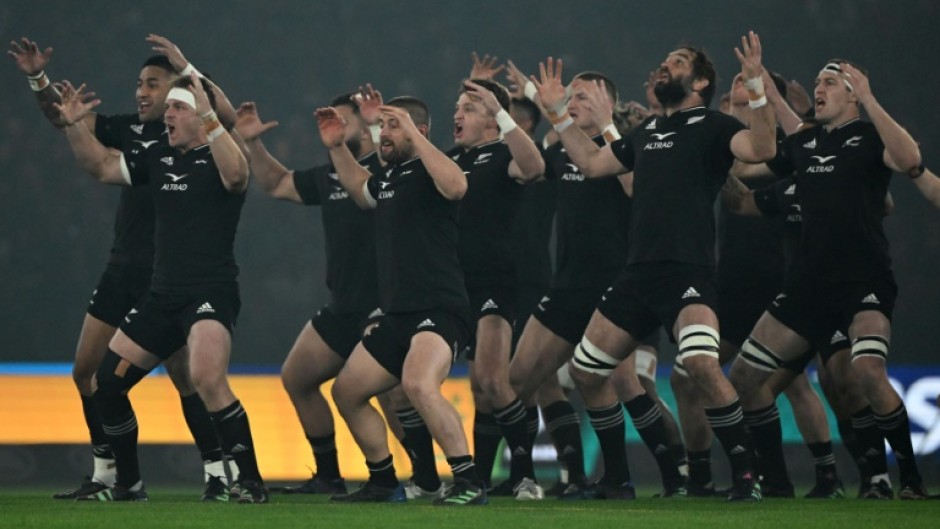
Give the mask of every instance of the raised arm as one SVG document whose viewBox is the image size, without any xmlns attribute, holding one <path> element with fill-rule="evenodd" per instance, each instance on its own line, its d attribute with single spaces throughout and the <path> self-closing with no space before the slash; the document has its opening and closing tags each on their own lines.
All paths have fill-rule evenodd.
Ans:
<svg viewBox="0 0 940 529">
<path fill-rule="evenodd" d="M 768 71 L 765 68 L 762 74 L 762 78 L 768 103 L 771 107 L 775 117 L 786 135 L 791 135 L 798 131 L 802 123 L 802 119 L 791 107 L 787 100 L 782 97 Z"/>
<path fill-rule="evenodd" d="M 369 128 L 372 144 L 372 148 L 377 151 L 380 146 L 380 139 L 381 127 L 379 123 L 381 115 L 379 109 L 383 104 L 383 98 L 381 92 L 373 88 L 371 84 L 367 83 L 364 87 L 360 86 L 357 94 L 353 99 L 359 110 L 360 116 Z M 386 163 L 380 158 L 380 162 L 383 167 Z"/>
<path fill-rule="evenodd" d="M 481 102 L 488 112 L 496 121 L 512 156 L 508 171 L 510 177 L 521 183 L 527 183 L 535 180 L 544 173 L 545 165 L 541 154 L 533 141 L 515 122 L 506 110 L 501 107 L 495 95 L 489 90 L 470 81 L 465 81 L 465 85 L 468 93 L 479 98 Z"/>
<path fill-rule="evenodd" d="M 265 146 L 261 138 L 264 133 L 278 125 L 278 121 L 262 122 L 258 114 L 256 104 L 252 102 L 246 102 L 241 104 L 237 111 L 236 129 L 244 140 L 250 153 L 249 164 L 252 173 L 265 193 L 274 198 L 300 203 L 302 200 L 294 184 L 293 171 L 288 169 L 272 156 Z"/>
<path fill-rule="evenodd" d="M 562 81 L 562 60 L 555 62 L 550 56 L 545 63 L 540 63 L 540 78 L 530 77 L 535 85 L 546 115 L 559 135 L 568 155 L 586 177 L 602 177 L 624 173 L 633 168 L 625 168 L 613 154 L 608 143 L 602 148 L 597 146 L 579 127 L 573 126 L 573 118 L 567 113 L 567 91 Z"/>
<path fill-rule="evenodd" d="M 776 153 L 776 123 L 773 111 L 765 95 L 761 59 L 762 50 L 760 40 L 757 34 L 752 31 L 746 36 L 742 36 L 742 50 L 735 47 L 734 52 L 742 67 L 742 75 L 749 95 L 751 111 L 750 128 L 739 131 L 731 140 L 731 150 L 735 157 L 743 162 L 756 163 L 772 159 Z"/>
<path fill-rule="evenodd" d="M 8 54 L 14 61 L 18 69 L 27 76 L 30 86 L 33 91 L 41 110 L 48 121 L 58 129 L 63 129 L 66 125 L 56 105 L 61 103 L 61 96 L 45 72 L 46 67 L 51 59 L 53 48 L 48 47 L 42 52 L 36 42 L 23 37 L 19 43 L 12 41 Z M 96 116 L 95 112 L 88 112 L 83 119 L 90 130 L 94 130 Z"/>
<path fill-rule="evenodd" d="M 97 180 L 103 183 L 119 185 L 130 185 L 129 175 L 125 171 L 122 152 L 107 148 L 98 141 L 84 120 L 91 110 L 100 104 L 100 100 L 94 98 L 94 93 L 84 93 L 85 84 L 76 89 L 66 81 L 62 84 L 61 102 L 52 104 L 59 114 L 59 119 L 79 166 Z"/>
<path fill-rule="evenodd" d="M 506 68 L 506 65 L 497 65 L 498 57 L 485 54 L 482 60 L 479 57 L 475 50 L 472 54 L 472 66 L 469 79 L 480 79 L 495 80 L 495 76 Z"/>
<path fill-rule="evenodd" d="M 460 200 L 466 192 L 468 185 L 466 176 L 457 164 L 443 152 L 433 145 L 427 137 L 419 131 L 408 112 L 403 108 L 385 105 L 380 108 L 386 122 L 385 127 L 400 127 L 409 141 L 413 144 L 416 156 L 420 157 L 422 163 L 432 179 L 437 190 L 448 200 Z"/>
<path fill-rule="evenodd" d="M 329 152 L 330 158 L 336 170 L 340 183 L 358 206 L 364 209 L 371 209 L 376 207 L 376 202 L 367 189 L 366 186 L 371 175 L 369 171 L 360 165 L 345 143 L 345 120 L 331 107 L 317 108 L 314 114 L 322 140 Z"/>
<path fill-rule="evenodd" d="M 921 154 L 917 144 L 908 132 L 897 123 L 883 108 L 878 102 L 871 91 L 868 77 L 859 70 L 850 64 L 844 63 L 841 70 L 851 85 L 859 103 L 864 108 L 879 134 L 885 147 L 883 158 L 886 165 L 895 171 L 905 173 L 913 171 L 921 165 Z"/>
<path fill-rule="evenodd" d="M 208 133 L 209 144 L 212 155 L 224 186 L 229 191 L 235 193 L 242 193 L 247 189 L 249 178 L 249 169 L 247 160 L 243 153 L 241 148 L 230 133 L 222 127 L 216 114 L 211 107 L 208 97 L 197 74 L 194 72 L 189 75 L 192 80 L 192 89 L 196 103 L 196 111 L 203 121 Z"/>
</svg>

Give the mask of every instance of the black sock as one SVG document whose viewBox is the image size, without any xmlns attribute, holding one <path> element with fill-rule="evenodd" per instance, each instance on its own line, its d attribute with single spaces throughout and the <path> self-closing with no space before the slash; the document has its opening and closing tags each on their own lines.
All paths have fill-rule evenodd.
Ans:
<svg viewBox="0 0 940 529">
<path fill-rule="evenodd" d="M 701 451 L 688 451 L 689 477 L 689 482 L 690 486 L 701 488 L 710 487 L 714 487 L 713 478 L 711 468 L 711 449 Z"/>
<path fill-rule="evenodd" d="M 857 466 L 859 473 L 861 483 L 869 483 L 872 474 L 863 450 L 861 449 L 858 438 L 857 433 L 853 428 L 851 419 L 837 421 L 837 426 L 844 445 L 849 452 Z"/>
<path fill-rule="evenodd" d="M 238 400 L 228 406 L 216 412 L 210 412 L 210 416 L 215 427 L 223 449 L 226 453 L 231 455 L 238 466 L 241 479 L 248 479 L 263 482 L 258 467 L 247 413 Z"/>
<path fill-rule="evenodd" d="M 745 474 L 752 473 L 752 451 L 743 421 L 743 411 L 738 400 L 728 405 L 715 408 L 705 408 L 706 416 L 715 436 L 721 444 L 730 462 L 735 482 Z M 752 476 L 755 480 L 758 476 Z"/>
<path fill-rule="evenodd" d="M 559 459 L 567 470 L 567 482 L 582 484 L 586 482 L 583 455 L 583 444 L 580 431 L 580 422 L 577 414 L 568 400 L 560 400 L 547 406 L 542 410 L 545 420 L 547 429 L 555 444 Z"/>
<path fill-rule="evenodd" d="M 539 411 L 537 406 L 534 406 L 525 408 L 528 439 L 528 445 L 531 449 L 535 444 L 538 435 L 540 423 L 540 418 Z"/>
<path fill-rule="evenodd" d="M 857 438 L 860 450 L 864 457 L 870 471 L 870 476 L 887 474 L 887 466 L 883 432 L 877 427 L 874 414 L 870 406 L 853 414 L 851 422 Z"/>
<path fill-rule="evenodd" d="M 617 402 L 607 408 L 595 409 L 587 409 L 587 413 L 598 438 L 603 457 L 605 474 L 602 481 L 610 485 L 620 486 L 631 480 L 625 450 L 625 422 L 621 403 Z"/>
<path fill-rule="evenodd" d="M 407 442 L 407 446 L 413 467 L 413 478 L 416 484 L 425 490 L 436 491 L 441 487 L 441 481 L 437 472 L 432 437 L 423 419 L 414 407 L 396 411 L 397 416 L 403 428 Z"/>
<path fill-rule="evenodd" d="M 813 456 L 817 475 L 818 476 L 829 474 L 835 475 L 836 469 L 835 462 L 835 458 L 833 453 L 831 440 L 817 443 L 808 443 L 807 446 Z"/>
<path fill-rule="evenodd" d="M 321 437 L 306 436 L 312 450 L 316 465 L 316 472 L 318 477 L 329 480 L 341 478 L 338 465 L 338 455 L 335 440 L 335 433 Z"/>
<path fill-rule="evenodd" d="M 104 433 L 99 412 L 95 404 L 94 397 L 81 395 L 81 400 L 83 412 L 86 424 L 88 428 L 94 457 L 105 459 L 115 459 L 111 450 L 109 437 Z"/>
<path fill-rule="evenodd" d="M 474 461 L 480 475 L 487 486 L 491 484 L 492 473 L 500 443 L 503 438 L 500 428 L 494 415 L 477 411 L 475 411 L 473 435 L 474 441 Z"/>
<path fill-rule="evenodd" d="M 506 440 L 511 453 L 510 482 L 517 483 L 524 478 L 535 478 L 534 465 L 532 457 L 532 446 L 529 441 L 529 437 L 526 419 L 526 410 L 521 400 L 516 399 L 504 408 L 494 410 L 493 414 Z"/>
<path fill-rule="evenodd" d="M 480 479 L 473 461 L 473 459 L 470 455 L 447 458 L 447 461 L 451 468 L 454 478 L 465 480 L 481 488 L 483 484 Z"/>
<path fill-rule="evenodd" d="M 115 461 L 117 473 L 116 484 L 129 488 L 137 484 L 141 479 L 137 450 L 138 434 L 138 426 L 132 406 L 126 394 L 106 396 L 99 390 L 94 397 L 101 421 L 103 431 L 108 438 Z"/>
<path fill-rule="evenodd" d="M 370 475 L 369 482 L 382 487 L 393 489 L 399 486 L 394 467 L 392 456 L 390 455 L 386 458 L 376 463 L 365 461 Z"/>
<path fill-rule="evenodd" d="M 623 403 L 628 412 L 639 435 L 655 458 L 659 468 L 664 486 L 674 486 L 681 482 L 678 465 L 670 448 L 662 414 L 660 409 L 654 400 L 644 393 L 627 402 Z"/>
<path fill-rule="evenodd" d="M 910 435 L 910 425 L 906 408 L 902 401 L 898 408 L 884 416 L 874 415 L 878 427 L 888 441 L 894 452 L 899 467 L 902 484 L 920 484 L 922 480 L 916 462 Z"/>
<path fill-rule="evenodd" d="M 184 418 L 191 433 L 204 463 L 209 462 L 221 461 L 223 457 L 220 441 L 204 403 L 197 393 L 187 396 L 180 396 Z"/>
<path fill-rule="evenodd" d="M 792 487 L 784 459 L 782 443 L 782 429 L 778 409 L 774 403 L 766 408 L 744 412 L 743 417 L 754 443 L 754 451 L 757 458 L 759 471 L 765 483 L 779 489 L 784 489 Z"/>
<path fill-rule="evenodd" d="M 689 461 L 684 444 L 677 444 L 669 446 L 678 467 L 680 475 L 687 479 L 689 476 Z"/>
</svg>

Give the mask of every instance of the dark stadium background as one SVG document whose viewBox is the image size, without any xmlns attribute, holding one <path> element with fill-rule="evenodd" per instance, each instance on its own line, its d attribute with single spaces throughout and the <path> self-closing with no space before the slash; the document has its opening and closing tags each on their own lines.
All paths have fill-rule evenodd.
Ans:
<svg viewBox="0 0 940 529">
<path fill-rule="evenodd" d="M 566 79 L 579 70 L 600 69 L 617 81 L 622 99 L 642 100 L 645 76 L 679 43 L 687 41 L 707 49 L 717 64 L 721 94 L 739 68 L 731 50 L 748 29 L 756 30 L 764 41 L 764 64 L 811 89 L 815 75 L 827 58 L 846 57 L 870 69 L 872 89 L 883 106 L 920 141 L 926 163 L 940 169 L 938 34 L 940 3 L 933 0 L 643 1 L 398 1 L 199 1 L 125 2 L 48 0 L 40 1 L 7 0 L 0 4 L 0 43 L 26 36 L 56 49 L 47 73 L 53 78 L 87 83 L 103 101 L 99 111 L 109 114 L 134 112 L 134 86 L 141 62 L 152 53 L 144 37 L 151 32 L 169 37 L 201 71 L 210 73 L 234 102 L 257 101 L 262 118 L 282 123 L 265 137 L 269 149 L 289 167 L 301 169 L 326 161 L 311 114 L 314 108 L 368 80 L 388 97 L 410 93 L 426 100 L 432 109 L 432 138 L 441 148 L 451 146 L 451 118 L 457 83 L 469 73 L 471 50 L 510 59 L 530 74 L 547 55 L 564 58 Z M 0 72 L 0 353 L 0 362 L 68 362 L 72 357 L 85 306 L 107 258 L 118 190 L 94 183 L 76 167 L 64 138 L 44 121 L 24 78 L 7 58 Z M 237 243 L 243 306 L 234 341 L 233 363 L 278 366 L 303 323 L 327 300 L 321 224 L 318 210 L 274 201 L 252 186 L 243 213 Z M 937 364 L 940 243 L 940 216 L 902 175 L 891 184 L 897 211 L 886 220 L 900 291 L 896 310 L 891 363 L 919 365 Z M 674 351 L 667 349 L 659 364 L 668 366 Z"/>
</svg>

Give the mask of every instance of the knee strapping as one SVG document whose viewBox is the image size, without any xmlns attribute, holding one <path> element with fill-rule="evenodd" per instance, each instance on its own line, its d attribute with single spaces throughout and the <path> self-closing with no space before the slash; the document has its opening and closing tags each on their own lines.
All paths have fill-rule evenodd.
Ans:
<svg viewBox="0 0 940 529">
<path fill-rule="evenodd" d="M 648 349 L 641 348 L 637 348 L 634 353 L 635 357 L 635 370 L 638 376 L 655 382 L 656 376 L 657 357 L 655 352 Z"/>
<path fill-rule="evenodd" d="M 703 355 L 718 359 L 719 355 L 719 338 L 718 331 L 706 325 L 695 324 L 686 326 L 680 329 L 678 339 L 679 357 L 685 359 L 694 356 Z"/>
<path fill-rule="evenodd" d="M 620 359 L 615 358 L 601 350 L 584 337 L 576 348 L 573 361 L 574 366 L 583 371 L 599 375 L 608 378 L 620 362 Z"/>
<path fill-rule="evenodd" d="M 749 365 L 759 370 L 767 372 L 773 372 L 783 365 L 783 360 L 774 353 L 770 349 L 756 341 L 753 337 L 749 337 L 742 346 L 740 354 L 740 358 Z"/>
<path fill-rule="evenodd" d="M 96 394 L 100 397 L 106 397 L 124 395 L 141 380 L 147 375 L 148 371 L 132 364 L 109 349 L 98 368 L 96 375 L 97 387 Z"/>
<path fill-rule="evenodd" d="M 560 387 L 567 390 L 572 390 L 576 389 L 576 385 L 570 374 L 570 364 L 566 363 L 557 371 L 557 376 Z"/>
<path fill-rule="evenodd" d="M 675 359 L 673 366 L 673 369 L 676 374 L 685 378 L 689 378 L 689 374 L 682 363 L 681 357 L 677 356 Z"/>
<path fill-rule="evenodd" d="M 853 342 L 851 350 L 852 361 L 860 357 L 865 356 L 877 357 L 882 359 L 886 359 L 888 354 L 888 348 L 889 344 L 887 339 L 881 336 L 874 335 L 858 336 Z"/>
</svg>

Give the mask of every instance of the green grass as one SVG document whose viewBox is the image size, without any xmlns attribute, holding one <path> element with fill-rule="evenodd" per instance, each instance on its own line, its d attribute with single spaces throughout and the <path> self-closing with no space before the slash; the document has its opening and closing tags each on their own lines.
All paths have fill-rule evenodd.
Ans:
<svg viewBox="0 0 940 529">
<path fill-rule="evenodd" d="M 660 500 L 648 498 L 653 491 L 643 491 L 646 498 L 633 501 L 599 501 L 561 502 L 554 500 L 532 503 L 523 503 L 504 498 L 493 499 L 488 506 L 457 508 L 435 507 L 426 502 L 412 502 L 401 505 L 331 505 L 324 496 L 272 496 L 272 503 L 267 505 L 203 504 L 198 502 L 199 490 L 151 488 L 149 503 L 123 504 L 94 504 L 50 499 L 52 490 L 28 491 L 0 490 L 0 528 L 92 528 L 99 529 L 201 527 L 214 529 L 261 528 L 295 528 L 366 529 L 393 528 L 552 529 L 558 527 L 577 529 L 599 529 L 611 527 L 689 529 L 718 528 L 722 529 L 780 527 L 791 529 L 842 527 L 892 529 L 936 528 L 940 522 L 940 501 L 904 502 L 898 500 L 877 502 L 850 499 L 831 501 L 789 500 L 766 500 L 760 504 L 729 504 L 719 499 Z"/>
</svg>

